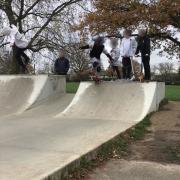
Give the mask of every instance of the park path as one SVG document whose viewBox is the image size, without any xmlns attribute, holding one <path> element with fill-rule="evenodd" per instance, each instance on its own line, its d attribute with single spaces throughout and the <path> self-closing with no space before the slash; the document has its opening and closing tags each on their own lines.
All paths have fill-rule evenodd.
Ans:
<svg viewBox="0 0 180 180">
<path fill-rule="evenodd" d="M 160 111 L 154 114 L 151 118 L 152 125 L 148 128 L 148 132 L 143 139 L 132 143 L 129 148 L 129 152 L 127 156 L 123 157 L 123 159 L 113 159 L 108 162 L 104 165 L 94 170 L 87 178 L 87 180 L 179 180 L 180 176 L 180 102 L 170 102 L 163 107 Z"/>
</svg>

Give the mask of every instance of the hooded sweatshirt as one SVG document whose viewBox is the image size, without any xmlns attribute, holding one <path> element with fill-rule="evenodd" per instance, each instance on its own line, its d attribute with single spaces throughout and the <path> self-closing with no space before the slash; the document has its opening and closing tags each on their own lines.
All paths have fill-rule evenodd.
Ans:
<svg viewBox="0 0 180 180">
<path fill-rule="evenodd" d="M 10 44 L 13 45 L 15 44 L 17 47 L 22 49 L 27 48 L 28 44 L 28 42 L 24 35 L 20 33 L 15 25 L 10 26 L 12 27 L 5 27 L 2 32 L 2 35 L 7 36 L 11 37 L 10 38 Z"/>
<path fill-rule="evenodd" d="M 137 43 L 135 39 L 129 38 L 123 38 L 121 43 L 121 47 L 120 49 L 122 58 L 123 57 L 133 57 L 135 55 L 137 47 Z"/>
</svg>

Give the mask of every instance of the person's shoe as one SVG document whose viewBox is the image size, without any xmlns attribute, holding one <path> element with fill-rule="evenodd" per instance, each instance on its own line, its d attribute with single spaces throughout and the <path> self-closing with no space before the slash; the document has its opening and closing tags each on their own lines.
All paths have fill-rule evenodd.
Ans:
<svg viewBox="0 0 180 180">
<path fill-rule="evenodd" d="M 135 79 L 135 77 L 134 74 L 130 80 L 134 81 Z"/>
</svg>

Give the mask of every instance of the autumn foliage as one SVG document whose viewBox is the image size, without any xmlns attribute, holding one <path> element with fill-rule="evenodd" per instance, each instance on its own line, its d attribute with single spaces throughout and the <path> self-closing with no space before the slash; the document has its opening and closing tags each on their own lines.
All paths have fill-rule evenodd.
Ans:
<svg viewBox="0 0 180 180">
<path fill-rule="evenodd" d="M 141 26 L 146 27 L 152 32 L 159 32 L 160 30 L 164 32 L 166 31 L 170 25 L 176 28 L 180 29 L 180 1 L 178 0 L 143 0 L 145 1 L 137 0 L 96 0 L 92 2 L 96 12 L 88 13 L 85 19 L 81 24 L 81 26 L 89 25 L 91 31 L 100 32 L 106 32 L 113 33 L 117 32 L 121 28 L 130 28 L 134 29 Z"/>
</svg>

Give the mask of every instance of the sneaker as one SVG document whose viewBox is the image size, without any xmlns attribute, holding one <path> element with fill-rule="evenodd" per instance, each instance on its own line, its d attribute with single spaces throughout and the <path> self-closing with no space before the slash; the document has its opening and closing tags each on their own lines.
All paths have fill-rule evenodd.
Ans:
<svg viewBox="0 0 180 180">
<path fill-rule="evenodd" d="M 130 80 L 134 81 L 135 79 L 135 77 L 134 74 Z"/>
</svg>

